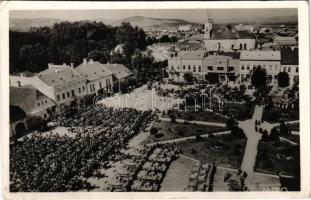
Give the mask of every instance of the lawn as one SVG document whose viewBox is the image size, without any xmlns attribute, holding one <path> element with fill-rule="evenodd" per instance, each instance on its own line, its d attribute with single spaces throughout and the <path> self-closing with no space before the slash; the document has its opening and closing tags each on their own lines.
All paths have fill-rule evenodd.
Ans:
<svg viewBox="0 0 311 200">
<path fill-rule="evenodd" d="M 204 121 L 222 123 L 226 123 L 227 119 L 227 118 L 209 111 L 194 111 L 194 109 L 193 108 L 189 106 L 190 107 L 186 109 L 189 111 L 175 111 L 176 117 L 178 119 L 183 119 L 191 121 Z M 163 115 L 163 117 L 165 117 L 169 118 L 171 116 L 167 115 Z"/>
<path fill-rule="evenodd" d="M 292 146 L 278 141 L 272 142 L 266 142 L 260 141 L 258 147 L 258 152 L 256 160 L 255 170 L 259 172 L 274 174 L 277 174 L 279 170 L 283 174 L 295 176 L 299 174 L 300 166 L 300 153 L 299 146 Z"/>
<path fill-rule="evenodd" d="M 239 139 L 231 135 L 226 135 L 222 136 L 219 136 L 201 141 L 194 141 L 181 143 L 174 145 L 178 148 L 182 150 L 183 154 L 198 160 L 210 163 L 214 163 L 218 166 L 221 166 L 233 168 L 240 168 L 243 157 L 245 147 L 246 143 L 246 139 Z"/>
<path fill-rule="evenodd" d="M 161 185 L 161 187 L 160 191 L 163 192 L 173 192 L 184 191 L 187 187 L 189 182 L 189 178 L 191 174 L 191 171 L 195 164 L 195 162 L 189 158 L 183 157 L 181 156 L 175 161 L 171 164 Z"/>
<path fill-rule="evenodd" d="M 284 122 L 289 121 L 299 120 L 299 110 L 295 110 L 291 109 L 287 110 L 281 110 L 274 108 L 265 108 L 263 114 L 262 119 L 271 123 L 280 123 L 281 120 L 286 121 Z"/>
<path fill-rule="evenodd" d="M 289 134 L 291 135 L 283 135 L 281 136 L 289 140 L 299 144 L 300 142 L 300 136 L 299 135 L 295 135 Z"/>
<path fill-rule="evenodd" d="M 205 134 L 227 130 L 227 128 L 214 126 L 185 123 L 172 123 L 169 121 L 161 121 L 154 124 L 154 125 L 158 130 L 157 134 L 152 135 L 151 133 L 150 137 L 145 141 L 148 143 L 162 141 L 179 138 L 191 136 L 193 136 Z"/>
</svg>

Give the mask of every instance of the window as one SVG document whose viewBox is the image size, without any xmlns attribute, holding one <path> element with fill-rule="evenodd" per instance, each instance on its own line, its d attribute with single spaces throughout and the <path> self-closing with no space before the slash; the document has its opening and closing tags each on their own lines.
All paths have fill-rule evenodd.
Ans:
<svg viewBox="0 0 311 200">
<path fill-rule="evenodd" d="M 84 93 L 85 91 L 85 86 L 82 86 L 82 89 Z"/>
<path fill-rule="evenodd" d="M 44 114 L 44 118 L 46 119 L 47 118 L 47 114 Z"/>
<path fill-rule="evenodd" d="M 201 72 L 201 66 L 198 66 L 198 71 Z"/>
<path fill-rule="evenodd" d="M 81 88 L 80 87 L 78 88 L 79 94 L 81 94 Z"/>
<path fill-rule="evenodd" d="M 288 67 L 288 71 L 290 74 L 291 70 L 291 67 Z"/>
<path fill-rule="evenodd" d="M 21 87 L 21 82 L 19 81 L 17 81 L 18 85 L 18 87 Z"/>
<path fill-rule="evenodd" d="M 74 90 L 71 90 L 72 97 L 73 96 L 75 96 L 75 94 Z"/>
<path fill-rule="evenodd" d="M 45 100 L 45 103 L 47 103 L 47 100 Z"/>
<path fill-rule="evenodd" d="M 60 101 L 60 95 L 57 95 L 57 101 Z"/>
<path fill-rule="evenodd" d="M 91 84 L 90 87 L 90 91 L 93 92 L 95 91 L 95 84 Z"/>
<path fill-rule="evenodd" d="M 62 97 L 64 101 L 65 98 L 65 93 L 62 93 Z"/>
<path fill-rule="evenodd" d="M 67 96 L 69 99 L 70 95 L 70 92 L 67 92 Z"/>
<path fill-rule="evenodd" d="M 37 103 L 38 107 L 40 107 L 40 103 L 39 102 Z"/>
<path fill-rule="evenodd" d="M 217 67 L 217 71 L 223 71 L 224 69 L 224 67 Z"/>
<path fill-rule="evenodd" d="M 247 70 L 251 69 L 249 68 L 251 67 L 247 66 Z"/>
<path fill-rule="evenodd" d="M 233 66 L 229 66 L 228 69 L 228 71 L 234 71 L 234 67 Z"/>
<path fill-rule="evenodd" d="M 102 89 L 102 84 L 100 80 L 99 85 L 100 89 Z"/>
<path fill-rule="evenodd" d="M 177 70 L 179 70 L 179 66 L 177 64 Z"/>
<path fill-rule="evenodd" d="M 213 66 L 208 66 L 208 70 L 213 71 Z"/>
<path fill-rule="evenodd" d="M 193 66 L 193 72 L 196 72 L 196 66 Z"/>
<path fill-rule="evenodd" d="M 183 70 L 187 69 L 186 68 L 184 64 L 183 66 Z"/>
<path fill-rule="evenodd" d="M 191 70 L 191 66 L 189 64 L 188 66 L 188 70 Z"/>
<path fill-rule="evenodd" d="M 297 66 L 296 68 L 296 73 L 300 72 L 299 71 L 299 68 Z"/>
<path fill-rule="evenodd" d="M 244 65 L 242 65 L 241 69 L 244 70 Z"/>
</svg>

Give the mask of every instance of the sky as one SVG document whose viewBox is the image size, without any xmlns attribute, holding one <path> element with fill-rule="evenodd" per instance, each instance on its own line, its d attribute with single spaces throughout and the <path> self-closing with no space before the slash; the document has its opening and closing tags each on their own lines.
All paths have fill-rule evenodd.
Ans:
<svg viewBox="0 0 311 200">
<path fill-rule="evenodd" d="M 32 11 L 28 10 L 10 11 L 10 17 L 15 18 L 53 18 L 72 21 L 77 20 L 86 20 L 102 18 L 108 20 L 116 20 L 121 19 L 126 17 L 137 16 L 141 16 L 154 18 L 177 19 L 182 19 L 187 20 L 191 22 L 201 22 L 206 21 L 207 13 L 215 20 L 220 22 L 233 19 L 234 18 L 239 19 L 248 18 L 252 18 L 256 19 L 268 17 L 288 16 L 297 15 L 297 9 L 278 9 L 272 8 L 270 9 L 168 9 L 164 10 L 156 9 L 114 10 L 50 10 Z"/>
</svg>

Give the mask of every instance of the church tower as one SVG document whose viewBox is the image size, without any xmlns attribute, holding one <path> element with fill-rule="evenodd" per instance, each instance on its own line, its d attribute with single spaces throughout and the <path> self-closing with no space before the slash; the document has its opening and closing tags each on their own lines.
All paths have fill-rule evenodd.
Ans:
<svg viewBox="0 0 311 200">
<path fill-rule="evenodd" d="M 204 25 L 204 39 L 211 39 L 211 35 L 213 27 L 213 22 L 210 16 L 209 17 L 207 12 L 207 14 L 208 22 L 205 22 Z"/>
</svg>

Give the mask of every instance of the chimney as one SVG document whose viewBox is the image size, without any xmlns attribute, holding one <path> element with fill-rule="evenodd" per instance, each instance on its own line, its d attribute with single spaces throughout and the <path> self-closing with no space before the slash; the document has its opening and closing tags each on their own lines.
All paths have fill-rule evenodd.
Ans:
<svg viewBox="0 0 311 200">
<path fill-rule="evenodd" d="M 89 63 L 91 64 L 95 63 L 94 62 L 91 58 Z"/>
<path fill-rule="evenodd" d="M 66 67 L 66 63 L 61 64 L 64 66 L 62 67 Z"/>
<path fill-rule="evenodd" d="M 48 68 L 51 68 L 53 64 L 52 63 L 48 63 Z"/>
<path fill-rule="evenodd" d="M 291 50 L 294 51 L 294 46 L 291 46 Z"/>
<path fill-rule="evenodd" d="M 24 73 L 20 73 L 20 77 L 24 77 Z"/>
<path fill-rule="evenodd" d="M 70 67 L 73 69 L 74 68 L 73 63 L 70 63 Z"/>
<path fill-rule="evenodd" d="M 83 65 L 86 66 L 87 64 L 87 59 L 85 58 L 83 58 Z"/>
</svg>

